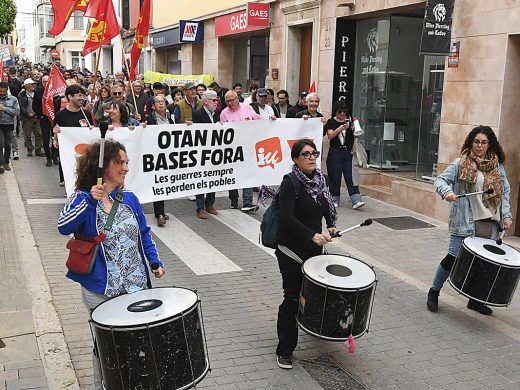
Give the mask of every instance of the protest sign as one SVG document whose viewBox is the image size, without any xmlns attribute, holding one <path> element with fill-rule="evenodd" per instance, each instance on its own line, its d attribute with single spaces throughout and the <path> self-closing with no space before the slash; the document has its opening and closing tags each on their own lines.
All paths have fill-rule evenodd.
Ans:
<svg viewBox="0 0 520 390">
<path fill-rule="evenodd" d="M 112 139 L 122 143 L 126 147 L 129 160 L 129 172 L 126 177 L 125 187 L 134 192 L 142 203 L 178 198 L 203 193 L 242 188 L 257 187 L 261 185 L 278 185 L 286 173 L 290 172 L 293 164 L 290 153 L 292 145 L 300 138 L 312 138 L 321 151 L 323 125 L 319 118 L 306 120 L 294 119 L 263 120 L 227 123 L 223 124 L 163 125 L 140 127 L 134 129 L 120 128 L 107 132 L 106 140 Z M 65 177 L 66 187 L 68 196 L 74 191 L 76 161 L 87 145 L 98 140 L 100 135 L 97 129 L 79 128 L 62 128 L 59 134 L 60 156 Z"/>
</svg>

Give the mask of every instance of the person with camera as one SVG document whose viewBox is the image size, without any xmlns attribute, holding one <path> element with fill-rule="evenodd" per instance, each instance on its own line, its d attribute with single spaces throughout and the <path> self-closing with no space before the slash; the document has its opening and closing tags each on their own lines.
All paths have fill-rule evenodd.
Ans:
<svg viewBox="0 0 520 390">
<path fill-rule="evenodd" d="M 353 178 L 353 161 L 352 150 L 354 142 L 354 126 L 350 110 L 344 101 L 338 101 L 333 103 L 333 110 L 334 116 L 328 120 L 324 127 L 324 131 L 330 141 L 330 147 L 326 162 L 327 166 L 327 171 L 330 181 L 330 190 L 333 197 L 335 206 L 338 208 L 340 201 L 341 178 L 343 177 L 347 185 L 347 190 L 350 197 L 353 209 L 357 209 L 365 205 L 363 201 L 357 184 Z"/>
</svg>

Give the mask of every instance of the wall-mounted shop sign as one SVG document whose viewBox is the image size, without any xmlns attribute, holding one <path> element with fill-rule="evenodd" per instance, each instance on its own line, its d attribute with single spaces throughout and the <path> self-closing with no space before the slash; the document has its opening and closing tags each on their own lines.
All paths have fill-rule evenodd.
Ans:
<svg viewBox="0 0 520 390">
<path fill-rule="evenodd" d="M 247 2 L 247 25 L 252 26 L 269 27 L 269 10 L 270 6 L 269 3 L 257 3 Z"/>
<path fill-rule="evenodd" d="M 198 22 L 192 21 L 180 20 L 179 23 L 180 42 L 187 43 L 199 42 L 203 41 L 204 37 L 203 33 L 204 31 L 203 22 Z"/>
<path fill-rule="evenodd" d="M 420 52 L 421 54 L 436 55 L 449 55 L 450 51 L 450 46 L 452 26 L 452 18 L 454 7 L 454 0 L 427 0 L 423 25 Z"/>
<path fill-rule="evenodd" d="M 335 58 L 334 67 L 333 101 L 344 100 L 348 106 L 352 108 L 353 100 L 354 78 L 356 39 L 356 20 L 338 19 L 336 26 Z"/>
<path fill-rule="evenodd" d="M 247 10 L 237 12 L 215 18 L 215 36 L 217 37 L 241 33 L 251 31 L 260 30 L 266 27 L 248 26 L 247 21 Z"/>
<path fill-rule="evenodd" d="M 459 62 L 460 45 L 460 41 L 457 41 L 452 43 L 449 56 L 448 57 L 448 67 L 451 68 L 458 68 Z"/>
<path fill-rule="evenodd" d="M 178 27 L 171 29 L 162 31 L 151 34 L 152 38 L 152 44 L 153 48 L 157 48 L 170 46 L 180 44 L 179 29 Z"/>
</svg>

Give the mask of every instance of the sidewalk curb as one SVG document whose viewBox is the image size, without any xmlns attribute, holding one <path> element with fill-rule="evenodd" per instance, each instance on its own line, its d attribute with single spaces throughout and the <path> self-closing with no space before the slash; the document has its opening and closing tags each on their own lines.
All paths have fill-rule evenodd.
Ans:
<svg viewBox="0 0 520 390">
<path fill-rule="evenodd" d="M 12 212 L 14 225 L 20 260 L 26 280 L 31 299 L 34 326 L 37 341 L 48 384 L 49 390 L 67 389 L 72 390 L 79 390 L 79 384 L 73 367 L 61 324 L 52 300 L 50 289 L 28 218 L 15 175 L 13 174 L 4 175 L 9 202 Z"/>
</svg>

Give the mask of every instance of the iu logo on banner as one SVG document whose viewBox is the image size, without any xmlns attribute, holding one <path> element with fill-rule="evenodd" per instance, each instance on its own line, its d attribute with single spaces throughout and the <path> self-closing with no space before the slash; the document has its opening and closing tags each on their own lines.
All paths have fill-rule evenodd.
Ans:
<svg viewBox="0 0 520 390">
<path fill-rule="evenodd" d="M 257 142 L 255 146 L 258 166 L 261 168 L 269 166 L 273 169 L 275 168 L 275 164 L 282 162 L 283 158 L 282 154 L 282 150 L 280 140 L 278 137 L 273 137 Z"/>
</svg>

